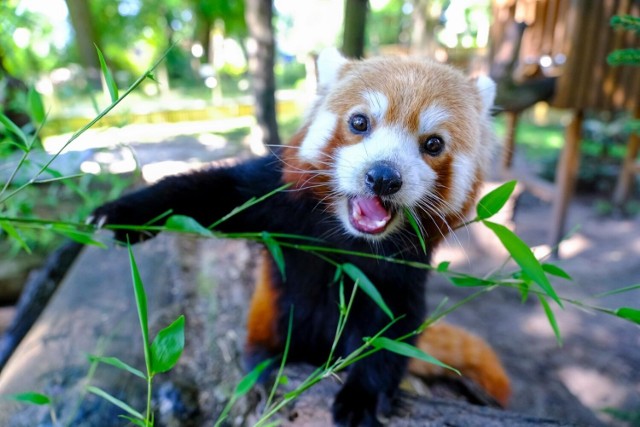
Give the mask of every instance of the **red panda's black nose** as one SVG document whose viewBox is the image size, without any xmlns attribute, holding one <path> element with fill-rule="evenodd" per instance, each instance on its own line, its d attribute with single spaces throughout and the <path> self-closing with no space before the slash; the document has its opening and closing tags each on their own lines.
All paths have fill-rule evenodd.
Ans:
<svg viewBox="0 0 640 427">
<path fill-rule="evenodd" d="M 400 173 L 392 164 L 385 162 L 376 162 L 366 174 L 365 177 L 365 183 L 368 189 L 378 196 L 382 196 L 391 195 L 399 191 L 402 185 L 402 178 Z"/>
</svg>

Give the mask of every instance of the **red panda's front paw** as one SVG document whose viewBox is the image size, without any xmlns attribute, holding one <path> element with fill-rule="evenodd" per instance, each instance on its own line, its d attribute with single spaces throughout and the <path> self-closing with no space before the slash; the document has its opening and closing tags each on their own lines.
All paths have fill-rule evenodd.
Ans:
<svg viewBox="0 0 640 427">
<path fill-rule="evenodd" d="M 135 243 L 152 238 L 157 232 L 141 229 L 137 227 L 143 225 L 145 221 L 140 218 L 127 205 L 121 203 L 117 200 L 101 206 L 94 210 L 87 220 L 87 223 L 93 225 L 98 229 L 107 228 L 113 231 L 114 237 L 118 242 L 125 243 Z"/>
<path fill-rule="evenodd" d="M 352 386 L 345 384 L 335 398 L 332 409 L 334 422 L 336 426 L 345 427 L 381 427 L 382 423 L 378 419 L 376 414 L 377 410 L 377 395 L 368 392 L 358 387 Z"/>
</svg>

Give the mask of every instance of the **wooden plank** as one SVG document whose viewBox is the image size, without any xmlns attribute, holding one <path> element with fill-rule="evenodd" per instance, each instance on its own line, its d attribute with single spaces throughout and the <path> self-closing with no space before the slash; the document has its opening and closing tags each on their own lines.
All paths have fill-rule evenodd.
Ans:
<svg viewBox="0 0 640 427">
<path fill-rule="evenodd" d="M 577 110 L 566 130 L 566 139 L 556 171 L 556 183 L 557 189 L 554 197 L 552 218 L 549 239 L 549 244 L 553 249 L 556 256 L 558 253 L 558 245 L 563 237 L 567 211 L 574 191 L 579 165 L 582 124 L 584 116 L 583 110 Z"/>
</svg>

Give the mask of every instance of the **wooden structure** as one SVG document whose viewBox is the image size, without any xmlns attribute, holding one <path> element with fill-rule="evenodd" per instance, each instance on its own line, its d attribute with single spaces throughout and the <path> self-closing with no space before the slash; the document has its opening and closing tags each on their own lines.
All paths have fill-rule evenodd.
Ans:
<svg viewBox="0 0 640 427">
<path fill-rule="evenodd" d="M 640 67 L 613 67 L 607 64 L 606 57 L 612 50 L 640 46 L 640 38 L 632 32 L 610 29 L 611 16 L 623 14 L 640 16 L 640 0 L 493 0 L 494 23 L 491 29 L 493 46 L 504 45 L 510 29 L 515 25 L 522 25 L 523 30 L 517 43 L 514 65 L 506 77 L 523 83 L 542 78 L 555 78 L 554 94 L 549 100 L 550 106 L 572 110 L 572 119 L 566 130 L 565 142 L 556 173 L 556 187 L 553 197 L 553 215 L 550 232 L 550 244 L 555 247 L 562 237 L 567 207 L 573 192 L 578 169 L 582 123 L 585 111 L 616 110 L 626 110 L 640 117 Z M 635 159 L 638 153 L 639 137 L 630 138 L 626 162 L 619 180 L 615 201 L 620 202 L 626 197 L 634 174 L 640 171 Z M 512 151 L 517 115 L 511 115 L 506 151 L 508 165 Z M 491 57 L 498 60 L 498 52 L 495 48 Z M 510 110 L 517 114 L 519 110 Z"/>
</svg>

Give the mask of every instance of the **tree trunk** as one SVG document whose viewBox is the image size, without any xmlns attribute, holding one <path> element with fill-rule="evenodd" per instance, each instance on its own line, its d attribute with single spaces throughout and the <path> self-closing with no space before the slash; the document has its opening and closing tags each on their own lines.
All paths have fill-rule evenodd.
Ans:
<svg viewBox="0 0 640 427">
<path fill-rule="evenodd" d="M 411 43 L 411 48 L 412 54 L 428 56 L 433 57 L 437 46 L 433 30 L 437 20 L 432 19 L 428 11 L 430 0 L 413 0 L 412 26 Z"/>
<path fill-rule="evenodd" d="M 347 57 L 360 58 L 364 56 L 366 18 L 368 7 L 368 0 L 346 0 L 345 5 L 345 9 L 344 26 L 342 51 Z"/>
<path fill-rule="evenodd" d="M 264 151 L 264 145 L 280 145 L 276 116 L 275 83 L 274 67 L 275 57 L 275 41 L 272 23 L 273 13 L 273 0 L 247 0 L 245 6 L 245 17 L 249 33 L 248 47 L 249 63 L 249 71 L 252 78 L 252 87 L 255 100 L 255 108 L 257 123 L 257 134 L 255 139 L 262 142 L 263 148 L 252 145 L 252 152 Z"/>
<path fill-rule="evenodd" d="M 99 62 L 94 44 L 100 47 L 100 40 L 94 26 L 90 8 L 89 0 L 65 0 L 69 11 L 70 20 L 74 31 L 81 62 L 87 71 L 88 79 L 94 87 L 100 87 L 100 75 L 99 71 L 100 67 Z"/>
</svg>

